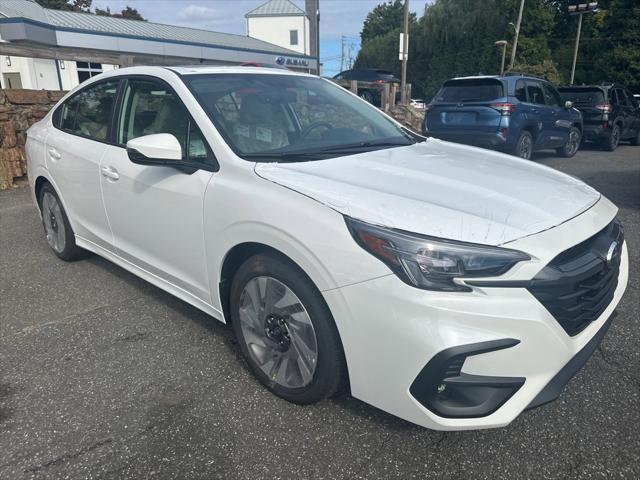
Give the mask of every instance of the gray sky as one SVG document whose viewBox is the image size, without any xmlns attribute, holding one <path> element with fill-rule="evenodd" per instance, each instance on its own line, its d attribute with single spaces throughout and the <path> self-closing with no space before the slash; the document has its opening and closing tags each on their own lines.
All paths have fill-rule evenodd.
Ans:
<svg viewBox="0 0 640 480">
<path fill-rule="evenodd" d="M 109 6 L 112 11 L 119 11 L 127 5 L 137 8 L 143 16 L 150 21 L 246 35 L 246 26 L 244 14 L 266 2 L 263 0 L 93 0 L 93 7 L 105 8 Z M 320 0 L 321 22 L 321 59 L 325 65 L 325 74 L 337 73 L 340 67 L 339 53 L 341 34 L 347 37 L 347 48 L 351 45 L 354 58 L 359 46 L 359 35 L 366 14 L 384 0 Z M 411 10 L 421 15 L 428 0 L 410 0 Z M 304 9 L 304 0 L 293 0 L 297 5 Z"/>
</svg>

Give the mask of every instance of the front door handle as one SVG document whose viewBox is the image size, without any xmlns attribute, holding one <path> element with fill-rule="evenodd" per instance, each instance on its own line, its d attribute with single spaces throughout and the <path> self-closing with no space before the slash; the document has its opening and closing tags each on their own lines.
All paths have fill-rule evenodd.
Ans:
<svg viewBox="0 0 640 480">
<path fill-rule="evenodd" d="M 109 179 L 116 181 L 120 178 L 118 173 L 116 169 L 112 167 L 104 166 L 105 167 L 101 167 L 101 172 L 103 176 Z"/>
<path fill-rule="evenodd" d="M 48 153 L 52 159 L 59 160 L 61 159 L 61 154 L 56 151 L 56 150 L 52 148 L 53 149 L 49 149 Z"/>
</svg>

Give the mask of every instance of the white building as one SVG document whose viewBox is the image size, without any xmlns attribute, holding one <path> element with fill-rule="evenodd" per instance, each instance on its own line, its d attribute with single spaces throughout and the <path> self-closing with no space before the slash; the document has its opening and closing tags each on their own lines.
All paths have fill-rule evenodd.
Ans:
<svg viewBox="0 0 640 480">
<path fill-rule="evenodd" d="M 254 38 L 261 40 L 295 51 L 304 55 L 310 55 L 310 23 L 305 11 L 289 0 L 270 0 L 245 15 L 247 26 L 247 35 Z"/>
<path fill-rule="evenodd" d="M 100 16 L 84 13 L 46 9 L 32 0 L 0 0 L 0 88 L 69 90 L 90 77 L 119 66 L 196 64 L 237 65 L 243 63 L 280 63 L 297 70 L 306 71 L 317 69 L 317 59 L 301 52 L 309 50 L 304 28 L 290 28 L 299 30 L 299 41 L 305 45 L 302 50 L 278 45 L 253 37 L 148 22 Z M 308 21 L 302 25 L 308 27 Z"/>
</svg>

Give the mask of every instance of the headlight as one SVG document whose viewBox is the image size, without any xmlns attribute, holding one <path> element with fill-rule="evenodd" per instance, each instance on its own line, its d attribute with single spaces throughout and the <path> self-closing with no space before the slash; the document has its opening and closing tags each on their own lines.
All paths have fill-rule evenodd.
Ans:
<svg viewBox="0 0 640 480">
<path fill-rule="evenodd" d="M 515 250 L 440 239 L 376 226 L 347 217 L 344 218 L 353 237 L 360 246 L 383 262 L 406 283 L 422 289 L 444 291 L 471 291 L 469 287 L 454 283 L 453 278 L 482 277 L 498 276 L 506 272 L 518 262 L 531 259 L 526 253 Z"/>
</svg>

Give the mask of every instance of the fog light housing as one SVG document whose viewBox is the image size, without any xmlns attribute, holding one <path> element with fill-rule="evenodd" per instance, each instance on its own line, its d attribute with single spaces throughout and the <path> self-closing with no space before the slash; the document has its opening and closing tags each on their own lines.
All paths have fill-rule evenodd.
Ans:
<svg viewBox="0 0 640 480">
<path fill-rule="evenodd" d="M 410 393 L 420 403 L 438 416 L 446 418 L 475 418 L 490 415 L 503 405 L 525 382 L 525 378 L 517 377 L 480 376 L 462 373 L 461 370 L 466 357 L 513 347 L 521 342 L 515 339 L 501 339 L 490 341 L 453 347 L 442 351 L 435 355 L 420 372 L 410 387 Z"/>
</svg>

